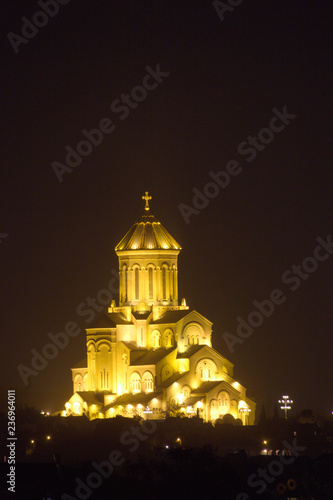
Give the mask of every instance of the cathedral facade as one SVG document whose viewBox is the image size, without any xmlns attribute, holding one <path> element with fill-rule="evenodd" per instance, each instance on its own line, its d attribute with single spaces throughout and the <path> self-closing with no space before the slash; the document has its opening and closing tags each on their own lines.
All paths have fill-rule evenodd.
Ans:
<svg viewBox="0 0 333 500">
<path fill-rule="evenodd" d="M 169 415 L 199 416 L 206 421 L 213 421 L 227 414 L 241 420 L 244 425 L 253 424 L 255 416 L 255 403 L 246 396 L 246 389 L 233 378 L 233 364 L 212 347 L 212 323 L 198 312 L 189 308 L 183 298 L 179 305 L 178 294 L 178 257 L 181 247 L 151 212 L 148 193 L 146 193 L 143 213 L 114 249 L 119 259 L 119 306 L 113 299 L 106 315 L 99 319 L 94 326 L 86 330 L 87 358 L 72 369 L 73 395 L 65 405 L 64 416 L 85 414 L 89 418 L 110 418 L 119 415 L 130 417 L 138 416 L 148 419 L 162 419 Z"/>
</svg>

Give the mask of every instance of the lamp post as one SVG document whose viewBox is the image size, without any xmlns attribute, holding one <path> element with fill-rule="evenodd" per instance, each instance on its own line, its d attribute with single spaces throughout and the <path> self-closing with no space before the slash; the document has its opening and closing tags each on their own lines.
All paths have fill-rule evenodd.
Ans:
<svg viewBox="0 0 333 500">
<path fill-rule="evenodd" d="M 290 404 L 293 404 L 293 400 L 291 400 L 290 401 L 289 396 L 282 396 L 282 399 L 278 401 L 282 406 L 280 408 L 285 411 L 285 418 L 287 421 L 287 413 L 291 408 Z"/>
</svg>

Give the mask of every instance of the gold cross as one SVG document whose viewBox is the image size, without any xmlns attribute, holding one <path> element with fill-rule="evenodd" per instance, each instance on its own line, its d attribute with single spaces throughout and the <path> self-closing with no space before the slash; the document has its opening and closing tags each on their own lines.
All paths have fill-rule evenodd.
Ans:
<svg viewBox="0 0 333 500">
<path fill-rule="evenodd" d="M 145 200 L 146 204 L 145 205 L 145 210 L 148 211 L 150 209 L 149 204 L 149 200 L 153 199 L 152 198 L 152 197 L 148 195 L 148 192 L 145 192 L 145 196 L 142 196 L 142 199 Z"/>
</svg>

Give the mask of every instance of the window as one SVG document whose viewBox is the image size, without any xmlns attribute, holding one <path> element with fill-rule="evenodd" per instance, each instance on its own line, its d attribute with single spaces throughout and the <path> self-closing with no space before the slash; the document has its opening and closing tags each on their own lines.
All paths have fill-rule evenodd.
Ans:
<svg viewBox="0 0 333 500">
<path fill-rule="evenodd" d="M 151 343 L 152 347 L 156 348 L 161 346 L 161 335 L 159 331 L 157 330 L 156 330 L 152 332 L 151 339 Z"/>
<path fill-rule="evenodd" d="M 149 281 L 149 299 L 152 300 L 153 298 L 153 269 L 151 268 L 150 267 L 148 271 Z"/>
<path fill-rule="evenodd" d="M 219 406 L 220 410 L 220 415 L 223 415 L 230 412 L 230 398 L 229 394 L 225 391 L 221 391 L 218 395 Z"/>
<path fill-rule="evenodd" d="M 167 296 L 166 289 L 166 270 L 165 266 L 162 270 L 162 286 L 163 300 L 166 300 Z"/>
<path fill-rule="evenodd" d="M 200 376 L 202 380 L 215 380 L 215 375 L 217 372 L 217 367 L 214 361 L 210 359 L 203 359 L 198 362 L 198 363 L 196 367 L 196 372 L 201 375 Z"/>
<path fill-rule="evenodd" d="M 100 374 L 101 382 L 101 389 L 107 389 L 108 387 L 109 379 L 108 374 L 109 376 L 109 372 L 104 369 Z"/>
<path fill-rule="evenodd" d="M 139 300 L 139 269 L 137 268 L 135 268 L 135 300 Z"/>
<path fill-rule="evenodd" d="M 130 381 L 130 388 L 131 392 L 135 393 L 141 391 L 141 378 L 138 372 L 134 372 L 131 374 Z M 127 384 L 127 379 L 126 382 Z"/>
<path fill-rule="evenodd" d="M 78 402 L 74 402 L 73 406 L 73 410 L 74 414 L 80 415 L 82 411 L 81 404 Z"/>
<path fill-rule="evenodd" d="M 141 335 L 141 345 L 143 345 L 143 328 L 141 325 L 140 329 Z"/>
<path fill-rule="evenodd" d="M 216 420 L 218 417 L 219 416 L 218 413 L 217 401 L 214 399 L 212 401 L 211 399 L 210 406 L 211 420 Z"/>
<path fill-rule="evenodd" d="M 123 301 L 126 302 L 127 300 L 127 278 L 127 267 L 125 264 L 123 267 L 123 282 L 124 286 L 123 295 Z"/>
</svg>

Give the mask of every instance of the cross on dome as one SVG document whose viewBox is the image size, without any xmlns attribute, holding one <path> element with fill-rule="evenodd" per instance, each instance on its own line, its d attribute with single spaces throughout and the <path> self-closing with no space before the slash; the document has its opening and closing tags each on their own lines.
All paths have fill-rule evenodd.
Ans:
<svg viewBox="0 0 333 500">
<path fill-rule="evenodd" d="M 150 210 L 149 204 L 149 200 L 153 199 L 152 198 L 152 197 L 148 195 L 148 192 L 145 192 L 145 196 L 142 196 L 142 199 L 145 200 L 146 204 L 145 205 L 145 209 L 146 211 Z"/>
</svg>

